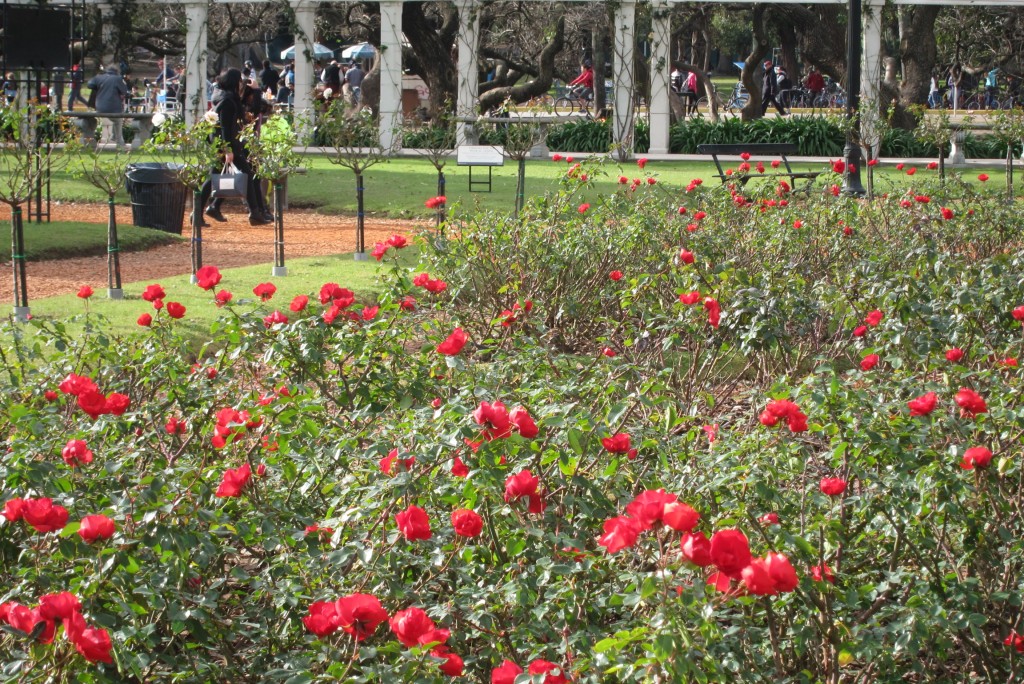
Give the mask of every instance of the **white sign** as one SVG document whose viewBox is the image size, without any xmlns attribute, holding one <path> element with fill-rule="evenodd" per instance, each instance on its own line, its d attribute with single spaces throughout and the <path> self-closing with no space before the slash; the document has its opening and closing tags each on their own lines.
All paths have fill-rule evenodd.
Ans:
<svg viewBox="0 0 1024 684">
<path fill-rule="evenodd" d="M 476 146 L 464 145 L 458 147 L 457 154 L 457 164 L 461 166 L 503 166 L 504 162 L 504 152 L 503 148 L 496 146 Z"/>
</svg>

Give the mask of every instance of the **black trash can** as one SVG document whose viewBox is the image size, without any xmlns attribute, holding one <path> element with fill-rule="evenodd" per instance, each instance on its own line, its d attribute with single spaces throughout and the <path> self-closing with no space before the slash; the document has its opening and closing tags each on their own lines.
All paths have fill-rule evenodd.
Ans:
<svg viewBox="0 0 1024 684">
<path fill-rule="evenodd" d="M 178 176 L 179 165 L 168 163 L 136 163 L 128 166 L 126 173 L 126 187 L 132 203 L 133 225 L 152 228 L 181 235 L 183 227 L 187 189 Z"/>
</svg>

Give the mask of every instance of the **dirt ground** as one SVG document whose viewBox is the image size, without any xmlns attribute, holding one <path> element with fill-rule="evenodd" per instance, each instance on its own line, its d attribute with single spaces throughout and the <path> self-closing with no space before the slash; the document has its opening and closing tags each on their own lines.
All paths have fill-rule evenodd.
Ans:
<svg viewBox="0 0 1024 684">
<path fill-rule="evenodd" d="M 219 223 L 206 219 L 212 226 L 203 229 L 204 263 L 226 268 L 273 262 L 273 225 L 250 227 L 244 207 L 227 203 L 223 208 L 227 223 Z M 355 217 L 323 216 L 312 211 L 295 209 L 285 212 L 285 259 L 353 252 L 355 245 Z M 26 264 L 29 300 L 76 292 L 81 285 L 88 284 L 98 291 L 106 287 L 106 256 L 89 257 L 33 262 Z M 121 258 L 122 281 L 126 283 L 183 274 L 190 271 L 190 242 L 186 241 L 141 252 L 122 253 Z M 396 233 L 407 234 L 425 224 L 417 221 L 367 218 L 365 222 L 365 239 L 367 251 L 376 243 Z M 52 220 L 107 223 L 107 206 L 99 204 L 54 204 Z M 117 207 L 117 219 L 120 225 L 130 225 L 132 220 L 130 207 Z M 12 303 L 12 292 L 0 288 L 0 303 Z M 191 226 L 185 225 L 183 237 L 191 239 Z"/>
</svg>

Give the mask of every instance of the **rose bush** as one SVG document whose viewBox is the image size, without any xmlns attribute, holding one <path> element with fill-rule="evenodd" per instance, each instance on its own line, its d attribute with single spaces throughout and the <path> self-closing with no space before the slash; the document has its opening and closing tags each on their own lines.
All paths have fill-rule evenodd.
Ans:
<svg viewBox="0 0 1024 684">
<path fill-rule="evenodd" d="M 674 188 L 640 179 L 579 213 L 580 190 L 603 170 L 588 164 L 568 171 L 562 192 L 529 204 L 518 220 L 494 215 L 457 217 L 458 229 L 423 235 L 421 268 L 407 271 L 385 249 L 379 299 L 360 303 L 342 283 L 312 284 L 306 300 L 275 317 L 274 284 L 204 280 L 222 314 L 200 350 L 187 337 L 188 311 L 162 306 L 173 293 L 154 283 L 138 304 L 149 325 L 130 339 L 109 340 L 97 315 L 82 313 L 86 334 L 72 338 L 61 322 L 35 322 L 32 334 L 15 328 L 0 360 L 9 391 L 0 396 L 6 453 L 0 464 L 0 604 L 19 606 L 0 611 L 2 675 L 8 681 L 449 681 L 580 681 L 1004 681 L 1019 677 L 1024 524 L 1020 437 L 1024 430 L 1021 371 L 1004 360 L 1021 354 L 1024 257 L 1008 236 L 1003 205 L 954 182 L 934 189 L 923 170 L 906 189 L 868 205 L 824 192 L 795 195 L 775 185 Z M 44 596 L 68 592 L 69 616 L 46 618 Z M 256 298 L 214 295 L 215 285 Z"/>
</svg>

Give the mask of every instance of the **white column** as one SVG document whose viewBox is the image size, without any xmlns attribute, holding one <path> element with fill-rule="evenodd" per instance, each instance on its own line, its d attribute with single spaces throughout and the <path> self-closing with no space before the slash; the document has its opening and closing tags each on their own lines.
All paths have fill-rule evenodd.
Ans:
<svg viewBox="0 0 1024 684">
<path fill-rule="evenodd" d="M 208 6 L 206 2 L 190 3 L 185 6 L 186 23 L 185 66 L 185 123 L 190 126 L 205 115 L 207 107 L 206 89 L 207 77 L 208 15 Z"/>
<path fill-rule="evenodd" d="M 379 138 L 381 147 L 387 150 L 398 150 L 401 146 L 401 127 L 403 119 L 401 98 L 402 80 L 402 0 L 381 0 L 380 4 L 381 29 L 380 64 L 380 85 Z"/>
<path fill-rule="evenodd" d="M 634 34 L 635 2 L 631 0 L 624 0 L 615 7 L 614 24 L 612 28 L 614 57 L 614 115 L 613 142 L 619 145 L 617 156 L 621 161 L 631 157 L 634 134 L 634 60 L 635 38 Z M 601 83 L 594 87 L 604 87 Z"/>
<path fill-rule="evenodd" d="M 879 109 L 880 87 L 882 76 L 881 34 L 882 30 L 882 11 L 885 1 L 866 0 L 863 5 L 861 84 L 861 132 L 863 139 L 872 145 L 872 157 L 877 157 L 880 145 L 879 134 Z"/>
<path fill-rule="evenodd" d="M 671 16 L 666 0 L 656 0 L 651 4 L 652 28 L 652 45 L 650 67 L 651 85 L 650 89 L 651 97 L 648 107 L 650 128 L 650 143 L 649 152 L 656 154 L 667 154 L 669 150 L 670 102 L 669 97 L 669 82 L 671 67 Z"/>
<path fill-rule="evenodd" d="M 477 112 L 479 85 L 478 50 L 480 22 L 480 8 L 475 0 L 459 0 L 458 4 L 460 27 L 457 39 L 458 53 L 458 82 L 456 116 L 463 117 L 475 116 Z M 476 129 L 472 123 L 457 120 L 456 129 L 456 145 L 474 144 L 478 143 Z"/>
<path fill-rule="evenodd" d="M 314 124 L 314 111 L 312 105 L 312 96 L 318 76 L 315 72 L 314 62 L 315 16 L 318 3 L 313 0 L 296 0 L 292 6 L 295 18 L 295 49 L 294 70 L 295 76 L 294 111 L 298 121 L 304 119 L 307 123 L 303 127 L 304 133 L 310 133 Z M 299 136 L 305 141 L 305 135 Z"/>
</svg>

